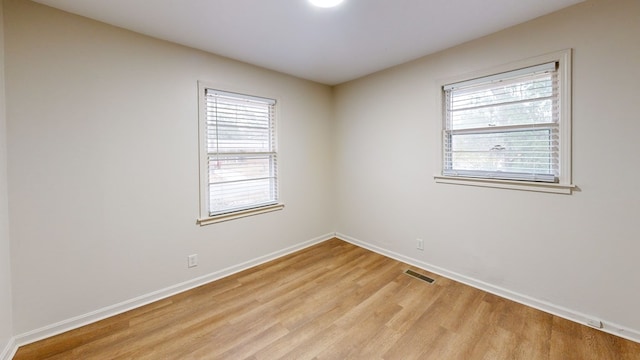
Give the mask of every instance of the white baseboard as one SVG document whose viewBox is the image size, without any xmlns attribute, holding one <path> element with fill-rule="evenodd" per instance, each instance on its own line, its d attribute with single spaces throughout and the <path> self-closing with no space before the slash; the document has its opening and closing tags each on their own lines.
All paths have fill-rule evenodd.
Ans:
<svg viewBox="0 0 640 360">
<path fill-rule="evenodd" d="M 551 314 L 588 326 L 587 320 L 595 317 L 521 294 L 460 274 L 442 268 L 365 242 L 341 233 L 336 233 L 335 236 L 342 240 L 391 258 L 439 275 L 496 295 Z M 602 318 L 603 327 L 599 330 L 636 342 L 640 343 L 640 331 L 609 322 Z"/>
<path fill-rule="evenodd" d="M 11 360 L 14 356 L 17 351 L 18 347 L 15 338 L 11 338 L 8 343 L 5 347 L 0 354 L 0 360 Z"/>
<path fill-rule="evenodd" d="M 403 255 L 368 243 L 340 233 L 329 233 L 296 245 L 245 262 L 147 294 L 85 314 L 18 335 L 11 339 L 0 354 L 0 360 L 10 360 L 15 354 L 18 347 L 80 327 L 148 304 L 191 289 L 287 255 L 330 239 L 334 237 L 380 254 L 485 291 L 581 324 L 586 324 L 588 319 L 594 317 L 547 302 L 536 299 L 459 274 Z M 604 327 L 600 330 L 632 341 L 640 343 L 640 331 L 628 328 L 603 320 Z"/>
<path fill-rule="evenodd" d="M 220 279 L 247 269 L 287 255 L 330 239 L 335 237 L 335 233 L 329 233 L 310 240 L 242 263 L 156 291 L 82 315 L 78 316 L 15 336 L 12 346 L 16 349 L 21 346 L 75 329 L 80 327 L 148 304 Z M 6 360 L 3 356 L 0 360 Z M 11 359 L 12 355 L 6 359 Z"/>
</svg>

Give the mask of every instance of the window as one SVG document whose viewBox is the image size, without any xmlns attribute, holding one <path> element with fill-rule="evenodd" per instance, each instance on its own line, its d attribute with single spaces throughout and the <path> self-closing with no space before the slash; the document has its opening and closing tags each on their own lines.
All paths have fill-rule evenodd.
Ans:
<svg viewBox="0 0 640 360">
<path fill-rule="evenodd" d="M 217 90 L 200 84 L 200 151 L 201 173 L 200 177 L 201 207 L 199 224 L 203 225 L 270 211 L 282 209 L 283 205 L 278 203 L 277 159 L 275 125 L 275 100 L 271 99 Z"/>
<path fill-rule="evenodd" d="M 571 193 L 570 166 L 570 103 L 569 50 L 561 53 L 522 63 L 508 70 L 447 84 L 442 87 L 443 94 L 442 169 L 441 176 L 436 176 L 436 181 L 441 182 L 566 193 Z"/>
</svg>

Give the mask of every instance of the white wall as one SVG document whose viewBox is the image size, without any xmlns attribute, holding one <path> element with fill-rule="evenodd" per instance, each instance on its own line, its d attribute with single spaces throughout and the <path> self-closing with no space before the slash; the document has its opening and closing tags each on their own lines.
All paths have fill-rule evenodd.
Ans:
<svg viewBox="0 0 640 360">
<path fill-rule="evenodd" d="M 339 86 L 335 89 L 337 180 L 338 232 L 371 246 L 499 288 L 576 313 L 581 313 L 601 319 L 616 333 L 616 325 L 640 333 L 640 287 L 638 283 L 638 257 L 640 246 L 637 225 L 640 212 L 640 194 L 637 190 L 640 123 L 638 114 L 640 71 L 640 4 L 637 0 L 603 1 L 587 2 L 506 30 L 374 75 Z M 433 175 L 439 174 L 439 133 L 441 111 L 437 102 L 440 80 L 555 51 L 574 48 L 573 75 L 573 181 L 580 189 L 571 196 L 433 183 Z M 415 249 L 416 238 L 424 238 L 426 249 L 422 252 Z"/>
<path fill-rule="evenodd" d="M 331 107 L 332 93 L 330 88 L 119 29 L 23 0 L 5 1 L 6 65 L 10 203 L 13 274 L 14 334 L 18 335 L 236 265 L 324 236 L 333 229 L 330 211 L 332 173 L 330 159 L 326 154 L 332 139 Z M 279 99 L 280 188 L 285 210 L 203 227 L 195 225 L 198 214 L 197 80 L 219 84 L 221 88 Z M 187 254 L 199 253 L 199 267 L 186 269 Z"/>
<path fill-rule="evenodd" d="M 0 358 L 2 358 L 2 353 L 11 340 L 13 334 L 12 321 L 11 284 L 10 261 L 10 247 L 8 223 L 7 170 L 7 152 L 5 98 L 4 75 L 4 28 L 3 5 L 0 0 Z"/>
</svg>

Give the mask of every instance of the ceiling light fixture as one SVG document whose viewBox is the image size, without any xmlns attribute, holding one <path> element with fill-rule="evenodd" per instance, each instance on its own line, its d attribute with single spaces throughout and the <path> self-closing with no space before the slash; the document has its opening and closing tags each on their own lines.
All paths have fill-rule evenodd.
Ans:
<svg viewBox="0 0 640 360">
<path fill-rule="evenodd" d="M 338 5 L 344 1 L 342 0 L 309 0 L 312 4 L 318 7 L 327 8 L 334 7 Z"/>
</svg>

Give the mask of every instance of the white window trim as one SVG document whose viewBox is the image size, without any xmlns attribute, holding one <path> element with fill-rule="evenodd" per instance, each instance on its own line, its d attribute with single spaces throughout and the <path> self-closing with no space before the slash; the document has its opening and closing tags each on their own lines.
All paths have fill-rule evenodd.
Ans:
<svg viewBox="0 0 640 360">
<path fill-rule="evenodd" d="M 571 147 L 572 114 L 571 93 L 572 86 L 571 79 L 572 49 L 555 52 L 477 72 L 439 82 L 439 93 L 438 105 L 441 110 L 439 118 L 440 123 L 439 132 L 440 155 L 439 160 L 440 174 L 434 176 L 435 183 L 464 185 L 530 191 L 566 194 L 571 194 L 576 187 L 572 182 Z M 557 183 L 551 183 L 480 178 L 468 178 L 442 175 L 444 148 L 442 133 L 444 124 L 443 93 L 442 89 L 445 85 L 465 81 L 533 66 L 554 61 L 558 63 L 558 78 L 561 84 L 559 96 L 561 105 L 560 112 L 560 175 Z"/>
<path fill-rule="evenodd" d="M 207 145 L 205 139 L 207 131 L 205 93 L 205 89 L 216 89 L 229 88 L 224 86 L 220 86 L 202 81 L 198 81 L 198 135 L 199 157 L 199 216 L 195 224 L 203 226 L 227 221 L 246 217 L 275 211 L 282 210 L 285 205 L 280 202 L 273 204 L 214 215 L 209 215 L 208 179 Z M 240 91 L 230 90 L 226 92 L 232 92 L 240 94 L 245 94 L 248 92 Z M 279 182 L 279 177 L 275 180 Z"/>
<path fill-rule="evenodd" d="M 280 203 L 276 204 L 270 205 L 238 211 L 236 211 L 231 213 L 221 214 L 209 217 L 201 217 L 197 220 L 197 224 L 202 226 L 212 224 L 223 222 L 231 220 L 255 215 L 281 210 L 284 208 L 284 204 Z"/>
</svg>

